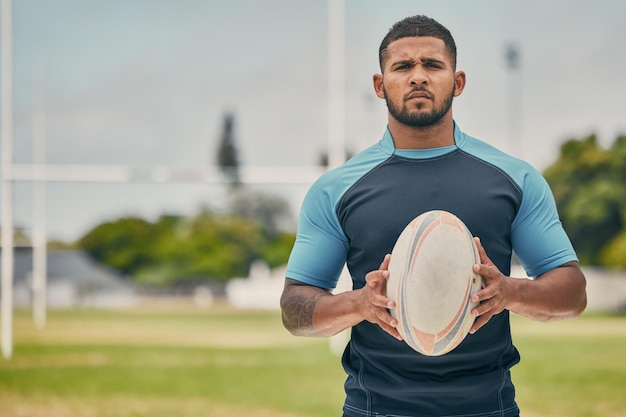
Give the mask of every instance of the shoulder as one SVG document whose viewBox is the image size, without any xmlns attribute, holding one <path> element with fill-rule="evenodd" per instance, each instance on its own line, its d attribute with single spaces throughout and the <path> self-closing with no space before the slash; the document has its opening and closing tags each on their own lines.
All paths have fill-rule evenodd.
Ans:
<svg viewBox="0 0 626 417">
<path fill-rule="evenodd" d="M 330 204 L 333 208 L 347 190 L 364 176 L 377 166 L 389 158 L 392 154 L 386 148 L 381 139 L 381 141 L 360 152 L 340 166 L 325 173 L 319 178 L 315 182 L 311 187 L 305 198 L 305 205 L 314 200 L 318 202 L 323 201 Z"/>
<path fill-rule="evenodd" d="M 340 199 L 349 188 L 378 164 L 389 157 L 379 145 L 374 145 L 355 156 L 339 167 L 325 173 L 312 185 L 304 199 L 300 212 L 297 237 L 289 259 L 286 276 L 293 279 L 323 288 L 334 288 L 345 263 L 349 248 L 349 244 L 338 218 L 336 208 Z"/>
<path fill-rule="evenodd" d="M 461 132 L 457 134 L 457 145 L 460 150 L 468 155 L 494 167 L 500 171 L 510 179 L 521 191 L 536 185 L 544 186 L 545 180 L 539 171 L 526 161 L 512 156 L 481 140 Z"/>
</svg>

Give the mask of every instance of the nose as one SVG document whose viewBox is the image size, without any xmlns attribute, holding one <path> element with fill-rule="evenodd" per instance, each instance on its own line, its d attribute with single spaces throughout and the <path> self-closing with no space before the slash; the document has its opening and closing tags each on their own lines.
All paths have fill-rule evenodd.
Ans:
<svg viewBox="0 0 626 417">
<path fill-rule="evenodd" d="M 411 74 L 409 81 L 411 85 L 424 85 L 428 84 L 428 78 L 425 72 L 425 71 L 422 70 L 421 66 L 417 65 L 414 69 Z"/>
</svg>

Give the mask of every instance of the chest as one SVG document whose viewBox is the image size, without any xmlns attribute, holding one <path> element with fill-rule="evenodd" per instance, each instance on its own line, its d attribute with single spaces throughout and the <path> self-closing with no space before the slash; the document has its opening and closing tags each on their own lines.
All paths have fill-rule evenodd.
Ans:
<svg viewBox="0 0 626 417">
<path fill-rule="evenodd" d="M 433 160 L 413 160 L 394 158 L 382 164 L 354 184 L 343 196 L 337 209 L 337 214 L 350 246 L 348 265 L 356 279 L 377 268 L 386 253 L 390 253 L 397 238 L 403 229 L 414 217 L 428 210 L 445 210 L 453 213 L 466 224 L 474 236 L 479 236 L 489 254 L 502 270 L 508 270 L 511 254 L 510 232 L 512 224 L 521 202 L 521 193 L 511 180 L 498 169 L 474 159 L 459 155 Z"/>
</svg>

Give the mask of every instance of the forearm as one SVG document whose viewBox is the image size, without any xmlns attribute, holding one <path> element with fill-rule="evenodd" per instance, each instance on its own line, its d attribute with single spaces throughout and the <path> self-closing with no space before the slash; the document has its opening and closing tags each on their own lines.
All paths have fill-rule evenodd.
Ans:
<svg viewBox="0 0 626 417">
<path fill-rule="evenodd" d="M 284 325 L 292 334 L 300 336 L 331 336 L 359 323 L 364 319 L 358 312 L 355 299 L 355 290 L 335 295 L 323 289 L 306 285 L 298 285 L 294 280 L 287 280 L 286 286 L 281 298 L 282 320 Z"/>
<path fill-rule="evenodd" d="M 586 307 L 586 283 L 585 278 L 577 263 L 572 262 L 552 270 L 532 280 L 524 279 L 510 279 L 514 288 L 512 300 L 508 308 L 511 311 L 535 320 L 547 322 L 579 316 Z"/>
</svg>

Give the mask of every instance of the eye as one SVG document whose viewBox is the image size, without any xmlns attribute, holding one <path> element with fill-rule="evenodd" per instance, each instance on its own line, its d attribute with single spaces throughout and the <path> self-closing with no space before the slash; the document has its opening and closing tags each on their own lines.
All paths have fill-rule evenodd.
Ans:
<svg viewBox="0 0 626 417">
<path fill-rule="evenodd" d="M 398 64 L 394 65 L 394 70 L 397 71 L 405 71 L 411 68 L 412 66 L 412 64 L 408 62 L 402 62 L 400 63 L 396 63 Z"/>
<path fill-rule="evenodd" d="M 442 66 L 438 63 L 434 62 L 429 62 L 425 64 L 426 67 L 434 69 L 440 69 L 441 67 Z"/>
</svg>

